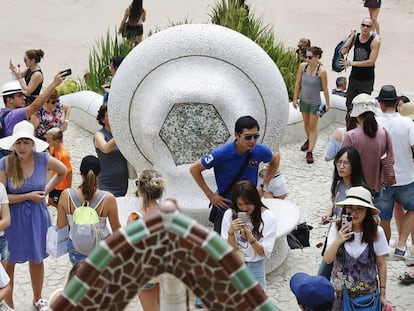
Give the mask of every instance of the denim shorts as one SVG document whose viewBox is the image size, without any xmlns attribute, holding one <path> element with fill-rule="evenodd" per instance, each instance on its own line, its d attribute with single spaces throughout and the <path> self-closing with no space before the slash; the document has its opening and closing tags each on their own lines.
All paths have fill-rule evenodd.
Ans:
<svg viewBox="0 0 414 311">
<path fill-rule="evenodd" d="M 7 262 L 9 258 L 9 254 L 8 243 L 4 235 L 2 236 L 0 236 L 0 260 L 4 262 Z"/>
<path fill-rule="evenodd" d="M 265 269 L 264 264 L 264 260 L 258 260 L 260 261 L 252 262 L 245 262 L 245 263 L 249 270 L 258 282 L 262 289 L 265 290 L 266 288 Z"/>
<path fill-rule="evenodd" d="M 410 211 L 414 211 L 414 182 L 408 185 L 396 186 L 382 187 L 376 206 L 380 211 L 380 216 L 381 220 L 391 220 L 393 213 L 394 203 L 397 202 L 401 204 L 405 210 Z"/>
<path fill-rule="evenodd" d="M 87 258 L 87 256 L 82 254 L 78 252 L 74 249 L 72 240 L 70 239 L 69 238 L 67 246 L 68 248 L 68 253 L 69 259 L 72 264 L 73 265 L 78 262 Z"/>
</svg>

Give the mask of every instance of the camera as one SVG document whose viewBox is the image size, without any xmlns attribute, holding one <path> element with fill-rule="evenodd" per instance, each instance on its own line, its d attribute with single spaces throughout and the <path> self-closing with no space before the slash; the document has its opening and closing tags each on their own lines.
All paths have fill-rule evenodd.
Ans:
<svg viewBox="0 0 414 311">
<path fill-rule="evenodd" d="M 352 230 L 352 217 L 353 216 L 349 215 L 344 214 L 343 216 L 342 214 L 342 226 L 345 227 L 343 226 L 347 226 L 351 229 L 349 230 Z"/>
<path fill-rule="evenodd" d="M 317 114 L 321 119 L 322 117 L 326 112 L 326 107 L 324 103 L 321 103 L 318 109 Z"/>
<path fill-rule="evenodd" d="M 70 75 L 72 74 L 72 70 L 71 69 L 67 69 L 60 72 L 61 77 L 65 77 Z"/>
</svg>

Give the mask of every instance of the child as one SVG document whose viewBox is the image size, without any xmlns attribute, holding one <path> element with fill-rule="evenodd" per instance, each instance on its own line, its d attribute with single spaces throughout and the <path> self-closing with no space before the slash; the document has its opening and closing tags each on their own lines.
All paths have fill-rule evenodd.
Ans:
<svg viewBox="0 0 414 311">
<path fill-rule="evenodd" d="M 0 301 L 2 301 L 6 295 L 6 294 L 10 289 L 10 279 L 3 266 L 6 264 L 9 257 L 8 243 L 4 235 L 4 231 L 10 224 L 10 214 L 9 207 L 8 203 L 9 203 L 8 197 L 4 185 L 0 183 L 0 242 L 0 259 L 2 263 L 0 266 Z"/>
<path fill-rule="evenodd" d="M 49 194 L 48 205 L 52 205 L 56 208 L 61 194 L 63 190 L 71 187 L 72 183 L 72 171 L 71 158 L 69 153 L 62 143 L 63 141 L 63 130 L 59 128 L 51 128 L 46 133 L 46 138 L 49 145 L 49 151 L 50 155 L 61 161 L 66 167 L 68 171 L 63 181 L 54 188 Z M 55 174 L 53 171 L 51 177 Z"/>
</svg>

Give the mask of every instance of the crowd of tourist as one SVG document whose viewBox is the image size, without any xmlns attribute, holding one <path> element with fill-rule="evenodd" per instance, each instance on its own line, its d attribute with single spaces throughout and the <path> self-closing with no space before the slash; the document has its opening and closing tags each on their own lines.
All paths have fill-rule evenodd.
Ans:
<svg viewBox="0 0 414 311">
<path fill-rule="evenodd" d="M 345 310 L 346 305 L 368 296 L 380 307 L 387 307 L 387 258 L 390 252 L 391 220 L 394 215 L 398 230 L 398 238 L 392 246 L 394 257 L 407 258 L 414 253 L 414 246 L 406 246 L 410 236 L 414 244 L 414 107 L 406 96 L 398 96 L 394 85 L 383 85 L 377 98 L 372 97 L 375 76 L 374 69 L 381 45 L 378 18 L 381 2 L 366 0 L 363 5 L 369 8 L 370 17 L 362 20 L 359 33 L 352 31 L 341 52 L 345 55 L 354 48 L 353 60 L 342 59 L 343 68 L 352 67 L 348 83 L 346 77 L 339 77 L 331 94 L 346 98 L 346 128 L 338 128 L 332 134 L 326 147 L 325 160 L 334 162 L 331 190 L 332 206 L 321 218 L 321 223 L 329 224 L 323 257 L 317 277 L 299 272 L 290 279 L 290 286 L 302 310 Z M 108 237 L 107 220 L 113 232 L 121 228 L 116 197 L 126 195 L 128 187 L 127 161 L 118 148 L 112 135 L 108 115 L 108 96 L 110 84 L 103 86 L 106 92 L 96 120 L 103 127 L 94 134 L 93 141 L 97 156 L 89 155 L 83 158 L 80 168 L 81 184 L 73 188 L 71 156 L 63 144 L 63 133 L 69 126 L 70 106 L 60 103 L 56 87 L 65 79 L 61 73 L 56 74 L 51 84 L 42 91 L 43 74 L 38 64 L 45 53 L 41 49 L 25 51 L 24 60 L 27 68 L 22 71 L 10 62 L 9 68 L 16 80 L 3 84 L 2 93 L 5 108 L 0 111 L 0 149 L 0 260 L 0 300 L 5 299 L 0 310 L 13 310 L 14 275 L 15 265 L 28 261 L 33 294 L 33 306 L 38 310 L 47 311 L 48 301 L 42 297 L 47 230 L 52 225 L 46 202 L 57 208 L 57 229 L 69 227 L 68 257 L 76 269 L 93 249 L 82 249 L 75 241 L 75 210 L 87 202 L 98 214 L 98 240 Z M 189 173 L 211 203 L 210 219 L 214 228 L 242 258 L 262 289 L 266 292 L 266 282 L 264 260 L 270 257 L 276 241 L 277 219 L 262 201 L 262 197 L 283 199 L 289 194 L 280 168 L 281 154 L 258 142 L 260 135 L 260 124 L 251 116 L 240 116 L 235 123 L 233 140 L 209 152 L 191 165 Z M 323 65 L 321 47 L 311 45 L 310 39 L 300 38 L 296 52 L 300 60 L 292 104 L 301 111 L 307 139 L 300 149 L 306 153 L 306 163 L 314 163 L 313 149 L 317 143 L 319 114 L 329 113 L 330 105 L 327 72 Z M 128 223 L 159 210 L 166 183 L 160 173 L 154 170 L 143 170 L 136 181 L 137 193 L 141 200 L 141 212 L 130 216 Z M 133 1 L 126 9 L 118 32 L 136 45 L 143 41 L 143 24 L 147 16 L 140 1 Z M 139 291 L 138 296 L 144 310 L 160 310 L 160 280 L 154 277 Z M 203 171 L 214 168 L 217 191 L 209 187 L 203 176 Z M 414 271 L 407 271 L 399 277 L 403 284 L 414 284 Z M 123 59 L 115 55 L 111 60 L 111 74 L 115 74 Z M 196 307 L 203 307 L 203 303 L 196 298 Z"/>
</svg>

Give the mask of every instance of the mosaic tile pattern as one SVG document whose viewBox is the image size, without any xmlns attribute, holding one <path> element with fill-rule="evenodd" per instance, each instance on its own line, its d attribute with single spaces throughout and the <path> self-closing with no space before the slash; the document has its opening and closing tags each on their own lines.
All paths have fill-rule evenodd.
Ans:
<svg viewBox="0 0 414 311">
<path fill-rule="evenodd" d="M 278 310 L 269 300 L 240 258 L 225 241 L 215 233 L 202 226 L 189 217 L 176 211 L 171 212 L 162 211 L 146 216 L 114 233 L 100 244 L 81 267 L 60 296 L 50 306 L 50 310 L 69 311 L 123 310 L 131 299 L 135 298 L 139 289 L 152 278 L 166 272 L 173 274 L 183 282 L 196 296 L 201 298 L 208 310 L 252 310 L 263 311 Z"/>
<path fill-rule="evenodd" d="M 176 103 L 169 112 L 160 130 L 159 135 L 170 151 L 176 165 L 193 163 L 205 154 L 226 142 L 230 136 L 229 130 L 218 112 L 212 104 L 200 103 Z"/>
</svg>

